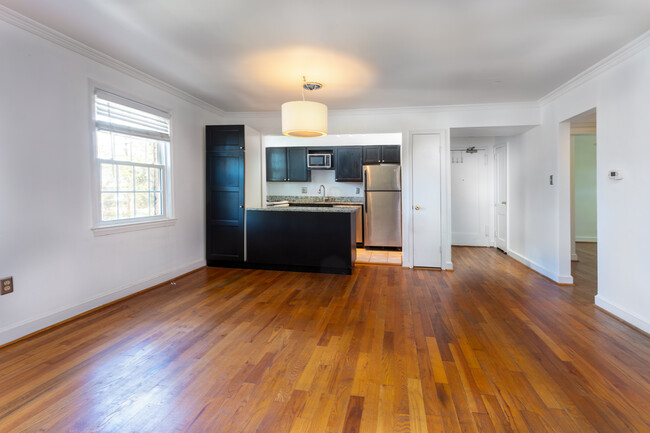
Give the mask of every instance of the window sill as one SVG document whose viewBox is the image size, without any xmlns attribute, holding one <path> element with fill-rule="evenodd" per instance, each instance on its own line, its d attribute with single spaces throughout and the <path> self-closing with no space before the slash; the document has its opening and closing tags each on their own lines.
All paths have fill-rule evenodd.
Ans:
<svg viewBox="0 0 650 433">
<path fill-rule="evenodd" d="M 161 220 L 149 221 L 133 222 L 118 224 L 107 226 L 98 226 L 91 229 L 95 237 L 142 230 L 171 226 L 175 225 L 177 219 L 173 218 L 166 218 Z"/>
</svg>

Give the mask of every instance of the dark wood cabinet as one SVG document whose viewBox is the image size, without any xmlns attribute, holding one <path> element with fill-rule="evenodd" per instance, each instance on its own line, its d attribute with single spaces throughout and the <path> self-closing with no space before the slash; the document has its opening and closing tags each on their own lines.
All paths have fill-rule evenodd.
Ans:
<svg viewBox="0 0 650 433">
<path fill-rule="evenodd" d="M 377 146 L 364 146 L 363 151 L 363 164 L 397 163 L 400 163 L 400 145 L 387 145 Z"/>
<path fill-rule="evenodd" d="M 280 182 L 287 181 L 287 165 L 286 148 L 275 147 L 277 148 L 266 148 L 266 177 L 267 181 L 276 182 Z"/>
<path fill-rule="evenodd" d="M 392 163 L 399 164 L 401 161 L 400 154 L 401 146 L 397 145 L 385 145 L 381 146 L 382 150 L 382 163 Z"/>
<path fill-rule="evenodd" d="M 244 151 L 245 146 L 243 125 L 228 126 L 206 126 L 206 259 L 209 266 L 217 265 L 221 262 L 244 262 Z"/>
<path fill-rule="evenodd" d="M 305 182 L 311 180 L 311 173 L 307 166 L 307 153 L 308 151 L 306 147 L 289 147 L 287 150 L 287 180 L 291 182 Z"/>
<path fill-rule="evenodd" d="M 247 211 L 247 243 L 248 265 L 255 268 L 289 270 L 330 273 L 351 274 L 356 258 L 356 217 L 354 212 L 332 212 L 296 211 L 282 210 L 290 208 L 275 208 L 270 210 L 266 209 L 251 209 Z"/>
<path fill-rule="evenodd" d="M 343 146 L 337 148 L 335 154 L 335 180 L 339 182 L 362 182 L 362 156 L 363 158 L 362 146 Z"/>
<path fill-rule="evenodd" d="M 222 151 L 229 150 L 244 150 L 244 125 L 210 125 L 206 127 L 206 150 L 209 151 L 214 149 Z"/>
<path fill-rule="evenodd" d="M 377 164 L 381 163 L 381 146 L 377 145 L 378 146 L 363 146 L 363 164 Z"/>
<path fill-rule="evenodd" d="M 311 180 L 311 173 L 307 166 L 307 147 L 276 147 L 266 149 L 266 177 L 267 181 L 276 182 L 306 182 Z"/>
</svg>

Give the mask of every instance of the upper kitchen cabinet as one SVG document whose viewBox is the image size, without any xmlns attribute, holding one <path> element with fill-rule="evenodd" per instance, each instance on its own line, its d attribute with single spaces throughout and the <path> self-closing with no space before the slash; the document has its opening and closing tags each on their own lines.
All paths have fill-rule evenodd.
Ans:
<svg viewBox="0 0 650 433">
<path fill-rule="evenodd" d="M 363 164 L 397 163 L 400 163 L 400 145 L 375 145 L 371 146 L 363 146 Z"/>
<path fill-rule="evenodd" d="M 287 181 L 287 165 L 286 148 L 275 147 L 275 148 L 266 148 L 266 175 L 267 181 L 278 182 Z"/>
<path fill-rule="evenodd" d="M 335 180 L 339 182 L 362 182 L 362 146 L 341 146 L 336 149 L 335 158 Z"/>
<path fill-rule="evenodd" d="M 307 167 L 307 147 L 273 147 L 266 149 L 266 173 L 267 181 L 274 182 L 306 182 L 311 180 L 310 172 Z"/>
<path fill-rule="evenodd" d="M 244 125 L 211 125 L 206 127 L 206 151 L 217 150 L 221 151 L 234 150 L 244 150 L 245 144 L 245 138 Z"/>
<path fill-rule="evenodd" d="M 402 146 L 396 145 L 385 145 L 381 146 L 382 152 L 382 163 L 393 163 L 398 164 L 401 162 L 400 157 L 400 147 Z"/>
<path fill-rule="evenodd" d="M 311 180 L 311 173 L 307 166 L 307 153 L 308 151 L 306 147 L 287 147 L 287 180 L 293 182 L 305 182 Z"/>
<path fill-rule="evenodd" d="M 363 164 L 377 164 L 381 163 L 382 156 L 381 153 L 381 146 L 377 145 L 371 146 L 363 146 Z"/>
</svg>

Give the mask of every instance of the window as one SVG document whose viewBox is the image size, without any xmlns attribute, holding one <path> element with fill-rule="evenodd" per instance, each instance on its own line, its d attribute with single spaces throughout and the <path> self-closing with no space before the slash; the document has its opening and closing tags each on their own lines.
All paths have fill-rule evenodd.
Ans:
<svg viewBox="0 0 650 433">
<path fill-rule="evenodd" d="M 162 220 L 168 219 L 170 211 L 169 170 L 170 118 L 168 114 L 148 106 L 96 89 L 94 97 L 95 131 L 95 156 L 97 183 L 97 227 L 101 227 Z"/>
</svg>

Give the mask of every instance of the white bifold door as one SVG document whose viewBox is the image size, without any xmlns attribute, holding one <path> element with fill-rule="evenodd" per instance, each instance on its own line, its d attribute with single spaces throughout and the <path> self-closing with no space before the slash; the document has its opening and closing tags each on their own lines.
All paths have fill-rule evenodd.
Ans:
<svg viewBox="0 0 650 433">
<path fill-rule="evenodd" d="M 412 134 L 412 189 L 413 241 L 413 267 L 442 267 L 441 235 L 441 135 L 432 133 L 428 134 Z"/>
</svg>

